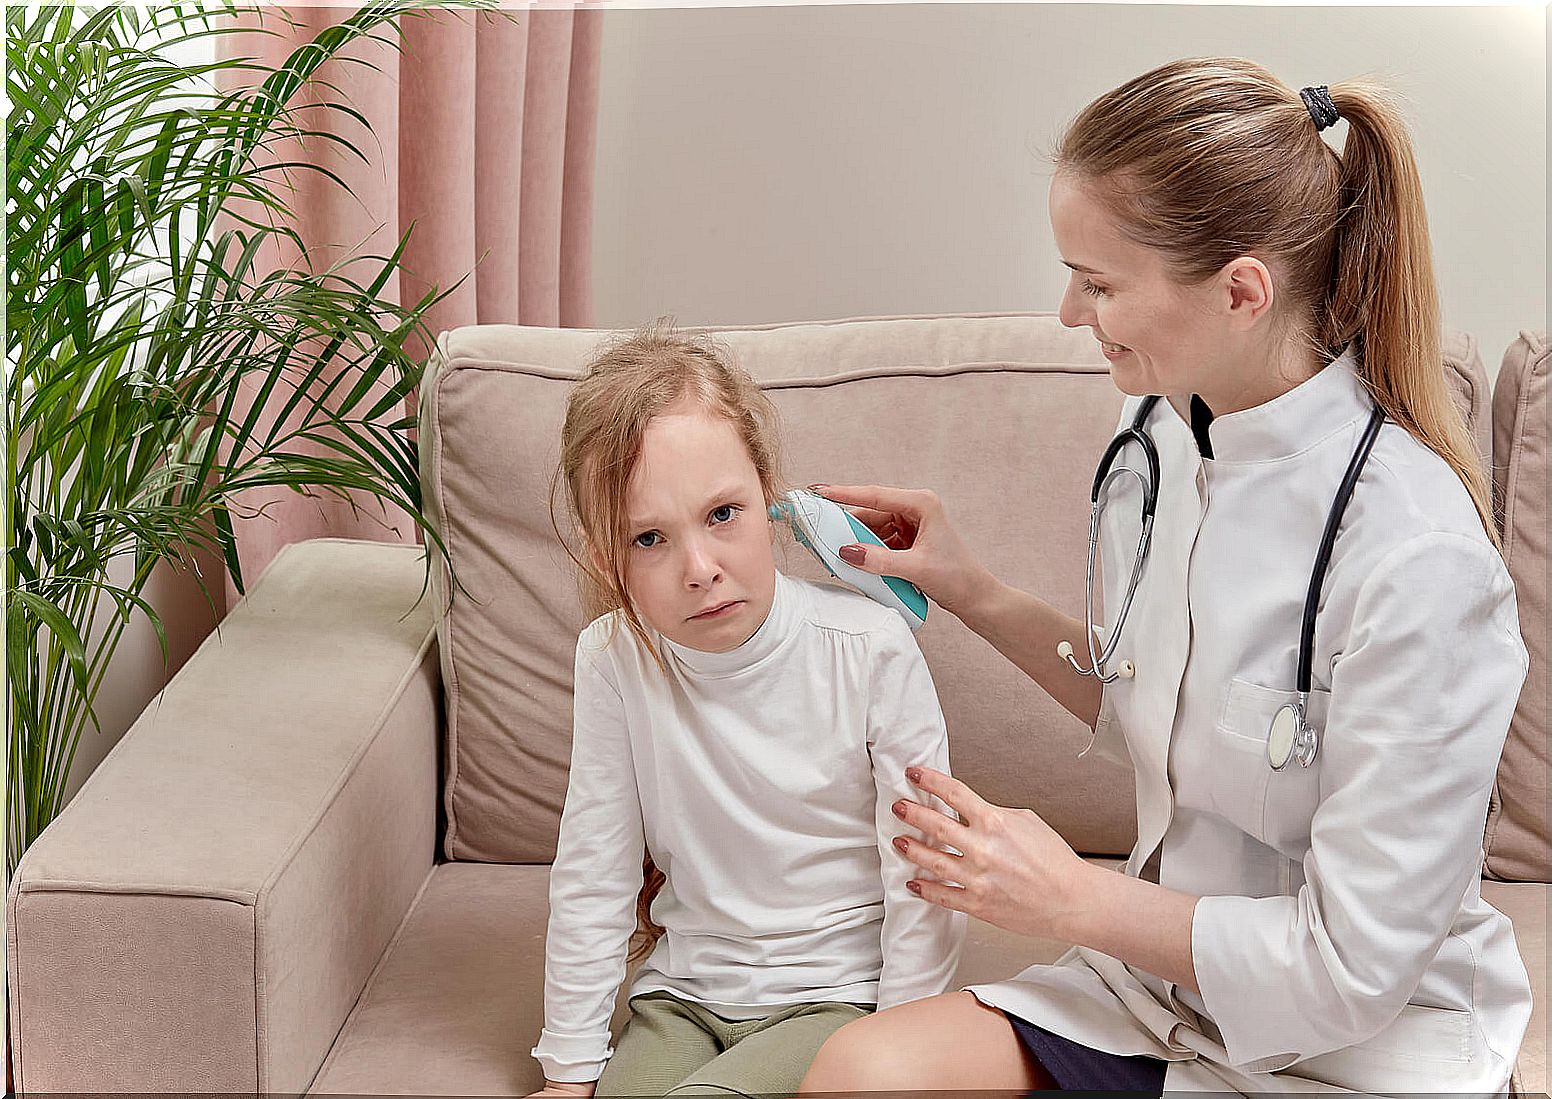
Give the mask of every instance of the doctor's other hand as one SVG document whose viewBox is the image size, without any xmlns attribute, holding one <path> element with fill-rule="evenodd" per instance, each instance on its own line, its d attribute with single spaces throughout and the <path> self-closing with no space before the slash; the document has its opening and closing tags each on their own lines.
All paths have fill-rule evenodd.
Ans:
<svg viewBox="0 0 1552 1099">
<path fill-rule="evenodd" d="M 560 1099 L 560 1097 L 571 1097 L 571 1099 L 591 1099 L 595 1092 L 597 1082 L 574 1083 L 554 1082 L 546 1080 L 544 1088 L 529 1095 L 526 1099 Z"/>
<path fill-rule="evenodd" d="M 842 549 L 841 556 L 855 566 L 871 574 L 896 576 L 911 582 L 938 605 L 960 617 L 972 599 L 991 591 L 1000 584 L 976 559 L 948 519 L 939 496 L 931 490 L 866 485 L 858 486 L 819 484 L 809 489 L 847 508 L 883 542 L 886 548 L 859 545 Z"/>
<path fill-rule="evenodd" d="M 1022 935 L 1072 941 L 1085 906 L 1086 885 L 1096 868 L 1079 857 L 1060 835 L 1032 810 L 997 806 L 985 801 L 964 783 L 929 767 L 907 768 L 906 778 L 920 789 L 939 798 L 958 814 L 958 821 L 931 807 L 905 798 L 892 806 L 900 820 L 926 837 L 900 836 L 894 841 L 905 857 L 938 880 L 915 878 L 907 887 L 924 899 Z"/>
</svg>

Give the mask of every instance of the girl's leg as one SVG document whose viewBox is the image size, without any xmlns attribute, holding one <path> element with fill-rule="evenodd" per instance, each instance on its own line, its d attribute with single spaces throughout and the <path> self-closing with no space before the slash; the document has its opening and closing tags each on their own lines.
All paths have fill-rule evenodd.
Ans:
<svg viewBox="0 0 1552 1099">
<path fill-rule="evenodd" d="M 667 993 L 657 992 L 634 997 L 629 1001 L 632 1012 L 624 1027 L 595 1092 L 596 1097 L 660 1096 L 717 1056 L 719 1049 L 716 1037 L 703 1026 L 701 1010 Z"/>
<path fill-rule="evenodd" d="M 759 1022 L 729 1023 L 730 1048 L 693 1073 L 668 1094 L 676 1099 L 682 1096 L 789 1096 L 794 1092 L 820 1046 L 841 1027 L 868 1014 L 870 1009 L 842 1003 L 813 1003 L 786 1008 Z"/>
<path fill-rule="evenodd" d="M 846 1093 L 860 1091 L 917 1091 L 939 1089 L 1016 1090 L 1055 1089 L 1058 1085 L 1024 1046 L 1001 1011 L 981 1004 L 970 992 L 956 992 L 918 1000 L 861 1018 L 836 1032 L 822 1048 L 799 1086 L 800 1093 Z"/>
</svg>

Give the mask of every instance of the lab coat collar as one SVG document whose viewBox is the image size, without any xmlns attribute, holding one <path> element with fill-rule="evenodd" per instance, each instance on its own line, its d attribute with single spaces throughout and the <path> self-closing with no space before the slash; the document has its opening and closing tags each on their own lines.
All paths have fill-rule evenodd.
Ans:
<svg viewBox="0 0 1552 1099">
<path fill-rule="evenodd" d="M 1302 452 L 1368 413 L 1372 402 L 1356 370 L 1356 361 L 1351 347 L 1319 372 L 1282 395 L 1251 408 L 1215 417 L 1207 430 L 1216 462 L 1253 462 L 1277 460 Z"/>
</svg>

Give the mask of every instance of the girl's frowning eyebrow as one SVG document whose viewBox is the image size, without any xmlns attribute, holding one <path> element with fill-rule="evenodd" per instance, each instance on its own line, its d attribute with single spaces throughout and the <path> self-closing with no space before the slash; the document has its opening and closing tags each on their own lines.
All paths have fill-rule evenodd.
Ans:
<svg viewBox="0 0 1552 1099">
<path fill-rule="evenodd" d="M 1098 275 L 1102 272 L 1092 268 L 1062 260 L 1063 264 L 1073 270 L 1085 274 Z"/>
<path fill-rule="evenodd" d="M 744 492 L 743 485 L 733 484 L 724 487 L 710 494 L 702 508 L 703 511 L 709 511 L 727 501 L 736 499 L 742 496 Z M 628 520 L 631 528 L 641 530 L 650 529 L 659 524 L 657 517 L 651 515 L 643 517 L 630 516 Z"/>
</svg>

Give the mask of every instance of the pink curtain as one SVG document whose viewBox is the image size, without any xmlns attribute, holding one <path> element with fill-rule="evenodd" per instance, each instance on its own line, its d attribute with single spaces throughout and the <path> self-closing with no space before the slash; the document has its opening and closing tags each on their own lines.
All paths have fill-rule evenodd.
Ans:
<svg viewBox="0 0 1552 1099">
<path fill-rule="evenodd" d="M 388 255 L 413 225 L 397 293 L 401 303 L 418 300 L 431 287 L 457 287 L 427 318 L 432 333 L 475 322 L 587 327 L 592 315 L 590 256 L 601 12 L 523 8 L 498 12 L 439 9 L 402 18 L 401 49 L 369 43 L 348 54 L 365 64 L 331 62 L 319 75 L 334 87 L 309 97 L 344 101 L 370 121 L 370 134 L 343 112 L 310 112 L 308 123 L 345 137 L 368 157 L 366 163 L 325 140 L 268 154 L 320 164 L 345 180 L 349 193 L 317 172 L 294 172 L 291 213 L 317 268 L 352 254 Z M 417 533 L 407 515 L 387 513 L 374 499 L 343 500 L 325 492 L 306 498 L 287 489 L 245 491 L 233 518 L 245 583 L 252 584 L 280 547 L 319 535 L 411 542 Z M 347 17 L 350 8 L 333 7 L 266 8 L 246 17 L 241 32 L 223 36 L 222 53 L 276 65 L 298 46 Z M 263 260 L 274 265 L 295 261 L 277 251 Z"/>
</svg>

